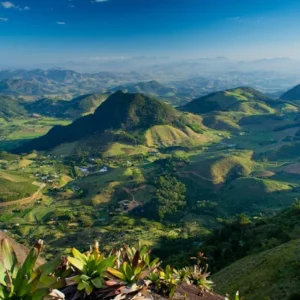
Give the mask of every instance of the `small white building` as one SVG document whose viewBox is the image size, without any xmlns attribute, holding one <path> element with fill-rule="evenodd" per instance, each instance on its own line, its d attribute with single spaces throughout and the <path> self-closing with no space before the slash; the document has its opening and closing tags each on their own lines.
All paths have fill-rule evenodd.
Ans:
<svg viewBox="0 0 300 300">
<path fill-rule="evenodd" d="M 77 167 L 77 170 L 78 168 L 81 172 L 86 173 L 88 172 L 88 168 L 82 167 Z"/>
<path fill-rule="evenodd" d="M 101 168 L 99 172 L 102 173 L 108 172 L 108 169 L 105 165 L 102 169 Z"/>
</svg>

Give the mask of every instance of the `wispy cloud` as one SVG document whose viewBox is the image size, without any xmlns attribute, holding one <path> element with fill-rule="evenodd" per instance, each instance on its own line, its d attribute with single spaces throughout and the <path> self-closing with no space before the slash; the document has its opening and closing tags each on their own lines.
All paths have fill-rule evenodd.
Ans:
<svg viewBox="0 0 300 300">
<path fill-rule="evenodd" d="M 264 18 L 243 18 L 239 16 L 237 16 L 235 17 L 229 18 L 230 21 L 238 23 L 241 23 L 253 25 L 258 25 L 258 24 L 262 23 L 263 19 Z"/>
<path fill-rule="evenodd" d="M 57 21 L 57 23 L 56 21 L 57 25 L 66 25 L 66 23 L 65 22 Z"/>
<path fill-rule="evenodd" d="M 8 20 L 8 18 L 6 18 L 0 17 L 0 21 L 7 22 Z"/>
<path fill-rule="evenodd" d="M 7 8 L 5 9 L 16 8 L 15 4 L 12 4 L 14 3 L 7 1 L 3 1 L 5 2 L 1 2 L 2 7 Z"/>
<path fill-rule="evenodd" d="M 6 9 L 10 9 L 25 10 L 30 10 L 30 7 L 28 6 L 26 6 L 23 8 L 9 1 L 4 1 L 3 3 L 2 1 L 0 5 Z"/>
<path fill-rule="evenodd" d="M 95 3 L 100 3 L 107 2 L 110 0 L 93 0 L 90 2 Z"/>
</svg>

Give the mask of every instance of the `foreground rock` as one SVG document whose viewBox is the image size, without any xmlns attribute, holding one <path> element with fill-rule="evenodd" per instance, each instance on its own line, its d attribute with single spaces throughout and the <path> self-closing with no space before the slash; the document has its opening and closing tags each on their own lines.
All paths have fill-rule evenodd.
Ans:
<svg viewBox="0 0 300 300">
<path fill-rule="evenodd" d="M 225 300 L 225 297 L 209 293 L 204 292 L 203 294 L 199 293 L 199 289 L 197 287 L 185 284 L 181 284 L 183 285 L 179 286 L 174 296 L 173 300 Z M 153 296 L 154 300 L 165 300 L 167 299 L 157 294 L 153 294 Z"/>
</svg>

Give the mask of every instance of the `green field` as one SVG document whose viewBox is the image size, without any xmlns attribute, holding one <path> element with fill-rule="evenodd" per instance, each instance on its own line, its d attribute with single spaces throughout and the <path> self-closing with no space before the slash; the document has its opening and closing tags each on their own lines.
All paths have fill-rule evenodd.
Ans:
<svg viewBox="0 0 300 300">
<path fill-rule="evenodd" d="M 12 119 L 8 121 L 0 118 L 0 124 L 1 128 L 0 133 L 0 151 L 10 149 L 19 145 L 22 141 L 38 137 L 47 133 L 53 126 L 58 125 L 67 125 L 72 121 L 45 117 L 40 117 L 38 118 L 28 118 Z"/>
</svg>

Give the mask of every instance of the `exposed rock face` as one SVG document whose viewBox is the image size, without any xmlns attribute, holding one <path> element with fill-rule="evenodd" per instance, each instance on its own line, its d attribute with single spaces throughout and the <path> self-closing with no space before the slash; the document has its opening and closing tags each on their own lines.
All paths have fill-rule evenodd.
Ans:
<svg viewBox="0 0 300 300">
<path fill-rule="evenodd" d="M 181 287 L 180 285 L 174 295 L 173 300 L 225 300 L 225 297 L 209 293 L 202 293 L 204 294 L 199 293 L 199 288 L 198 290 L 195 286 L 191 286 L 186 284 L 182 284 Z M 156 294 L 153 295 L 154 300 L 166 300 L 166 298 Z"/>
</svg>

